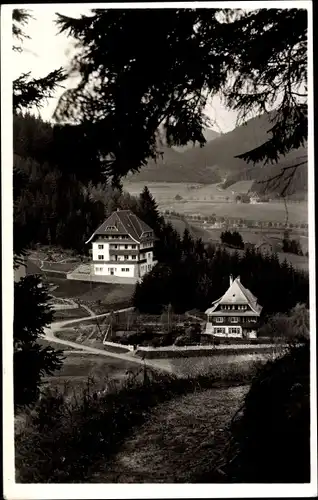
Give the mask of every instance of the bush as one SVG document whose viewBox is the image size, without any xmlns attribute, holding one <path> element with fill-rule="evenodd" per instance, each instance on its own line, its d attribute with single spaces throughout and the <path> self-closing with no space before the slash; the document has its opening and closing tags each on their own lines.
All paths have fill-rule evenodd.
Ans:
<svg viewBox="0 0 318 500">
<path fill-rule="evenodd" d="M 179 347 L 187 345 L 186 344 L 186 337 L 185 335 L 181 335 L 177 337 L 174 342 L 174 345 Z"/>
<path fill-rule="evenodd" d="M 289 314 L 277 314 L 268 318 L 266 322 L 261 327 L 259 331 L 260 337 L 283 338 L 291 340 L 292 339 L 298 339 L 309 338 L 309 311 L 305 304 L 296 304 L 296 306 L 290 310 Z"/>
<path fill-rule="evenodd" d="M 260 368 L 245 399 L 244 405 L 239 414 L 233 420 L 231 428 L 232 436 L 230 451 L 227 464 L 224 468 L 230 481 L 239 482 L 274 483 L 305 483 L 310 481 L 310 436 L 309 375 L 310 357 L 309 342 L 305 342 L 301 345 L 292 345 L 287 352 L 277 359 L 269 361 Z"/>
<path fill-rule="evenodd" d="M 186 346 L 197 345 L 199 342 L 199 337 L 197 338 L 192 336 L 188 334 L 183 334 L 185 335 L 180 335 L 175 339 L 174 344 L 174 345 L 179 346 Z"/>
</svg>

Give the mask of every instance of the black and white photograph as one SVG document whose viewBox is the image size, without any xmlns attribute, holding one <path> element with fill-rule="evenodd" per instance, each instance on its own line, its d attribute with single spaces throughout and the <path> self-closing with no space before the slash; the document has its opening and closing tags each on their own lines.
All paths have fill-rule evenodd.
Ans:
<svg viewBox="0 0 318 500">
<path fill-rule="evenodd" d="M 315 497 L 317 493 L 317 456 L 314 145 L 313 98 L 312 2 L 236 2 L 7 4 L 1 6 L 2 243 L 4 499 L 13 500 L 68 498 L 184 498 Z"/>
</svg>

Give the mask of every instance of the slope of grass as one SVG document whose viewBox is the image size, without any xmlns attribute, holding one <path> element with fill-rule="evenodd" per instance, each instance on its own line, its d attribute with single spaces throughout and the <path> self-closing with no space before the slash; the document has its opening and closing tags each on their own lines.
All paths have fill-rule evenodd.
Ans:
<svg viewBox="0 0 318 500">
<path fill-rule="evenodd" d="M 105 471 L 98 472 L 93 478 L 93 482 L 142 483 L 182 483 L 195 482 L 198 475 L 208 472 L 223 450 L 229 436 L 227 427 L 233 415 L 240 405 L 248 389 L 248 385 L 228 388 L 211 389 L 198 393 L 190 394 L 170 401 L 156 408 L 151 415 L 150 419 L 125 442 L 118 453 L 109 464 Z"/>
<path fill-rule="evenodd" d="M 107 392 L 100 396 L 94 393 L 96 387 L 90 383 L 85 392 L 76 396 L 66 395 L 60 392 L 56 394 L 52 393 L 43 398 L 26 417 L 15 438 L 16 456 L 16 481 L 26 483 L 63 483 L 105 481 L 104 475 L 107 465 L 111 463 L 125 440 L 151 417 L 153 409 L 174 399 L 176 404 L 178 398 L 189 394 L 193 394 L 215 388 L 250 383 L 256 369 L 240 374 L 239 370 L 232 371 L 231 367 L 222 379 L 217 373 L 202 374 L 194 378 L 189 377 L 183 378 L 142 369 L 134 375 L 123 379 L 119 387 L 110 380 Z M 82 364 L 78 368 L 80 378 Z M 220 407 L 218 402 L 212 411 Z M 74 381 L 74 369 L 72 375 Z"/>
<path fill-rule="evenodd" d="M 72 319 L 83 318 L 89 316 L 89 313 L 84 308 L 80 307 L 78 307 L 78 308 L 58 310 L 54 311 L 54 316 L 53 320 L 56 321 L 62 321 Z"/>
<path fill-rule="evenodd" d="M 53 296 L 57 298 L 71 298 L 79 301 L 88 306 L 93 310 L 95 314 L 101 314 L 115 309 L 119 309 L 131 306 L 131 298 L 134 291 L 135 285 L 126 284 L 128 285 L 108 283 L 85 282 L 74 280 L 69 280 L 65 277 L 51 275 L 46 279 L 49 283 L 56 286 L 52 293 Z"/>
</svg>

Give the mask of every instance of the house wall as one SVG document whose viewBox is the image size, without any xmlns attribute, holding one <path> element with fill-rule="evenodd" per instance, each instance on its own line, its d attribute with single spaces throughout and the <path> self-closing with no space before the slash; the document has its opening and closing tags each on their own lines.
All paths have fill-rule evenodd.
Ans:
<svg viewBox="0 0 318 500">
<path fill-rule="evenodd" d="M 140 246 L 141 251 L 143 249 L 153 248 L 154 244 L 154 241 L 153 240 L 149 240 L 149 241 L 141 243 Z"/>
<path fill-rule="evenodd" d="M 207 322 L 206 327 L 205 333 L 208 334 L 221 337 L 233 337 L 231 338 L 243 337 L 242 327 L 238 325 L 237 326 L 231 325 L 227 325 L 223 324 L 219 326 L 216 325 L 209 322 Z M 236 331 L 232 330 L 235 328 Z M 223 331 L 220 330 L 222 329 Z"/>
<path fill-rule="evenodd" d="M 255 329 L 245 328 L 241 326 L 225 325 L 221 326 L 217 326 L 207 321 L 205 332 L 206 335 L 212 335 L 216 337 L 239 338 L 245 337 L 250 339 L 253 338 L 257 338 L 257 332 Z M 234 333 L 233 328 L 237 329 Z M 224 331 L 220 331 L 221 327 Z"/>
<path fill-rule="evenodd" d="M 213 316 L 208 316 L 208 322 L 212 324 L 214 326 L 219 326 L 221 327 L 225 325 L 235 326 L 237 325 L 241 325 L 244 327 L 255 327 L 258 323 L 258 318 L 256 317 L 239 316 L 239 312 L 238 311 L 231 316 L 223 317 L 222 315 L 222 311 L 220 311 L 219 315 Z M 223 318 L 223 321 L 217 321 L 217 318 Z M 237 318 L 237 321 L 233 321 L 232 318 Z"/>
<path fill-rule="evenodd" d="M 140 244 L 140 243 L 131 240 L 122 242 L 117 239 L 111 240 L 109 234 L 107 239 L 102 236 L 92 242 L 92 249 L 91 253 L 92 261 L 92 274 L 96 276 L 113 276 L 131 278 L 133 277 L 138 278 L 143 276 L 151 270 L 157 262 L 154 260 L 153 251 L 154 241 L 151 239 Z M 113 268 L 113 274 L 110 273 Z"/>
<path fill-rule="evenodd" d="M 111 275 L 111 269 L 115 270 L 113 276 L 126 277 L 135 277 L 135 269 L 138 265 L 130 265 L 126 263 L 121 263 L 117 262 L 116 264 L 100 263 L 94 263 L 94 274 L 98 276 L 107 276 Z"/>
<path fill-rule="evenodd" d="M 104 257 L 103 261 L 108 261 L 109 259 L 109 243 L 104 240 L 97 240 L 92 243 L 92 260 L 95 261 L 99 261 L 98 255 L 103 255 Z M 99 248 L 99 246 L 101 246 L 104 248 Z"/>
</svg>

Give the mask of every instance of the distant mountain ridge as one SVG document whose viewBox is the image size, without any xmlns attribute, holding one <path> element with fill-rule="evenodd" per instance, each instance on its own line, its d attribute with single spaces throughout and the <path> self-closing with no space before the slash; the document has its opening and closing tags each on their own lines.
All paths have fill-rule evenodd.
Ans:
<svg viewBox="0 0 318 500">
<path fill-rule="evenodd" d="M 162 148 L 164 157 L 156 162 L 151 162 L 138 173 L 132 176 L 130 180 L 146 182 L 188 182 L 208 184 L 226 181 L 225 186 L 228 186 L 240 180 L 256 180 L 251 190 L 262 193 L 266 188 L 269 193 L 280 193 L 288 181 L 288 175 L 294 169 L 290 168 L 274 183 L 265 183 L 266 178 L 279 175 L 284 167 L 291 167 L 301 161 L 306 161 L 304 165 L 298 168 L 286 192 L 289 195 L 296 193 L 307 193 L 307 146 L 294 150 L 279 160 L 278 164 L 268 165 L 258 164 L 254 166 L 235 156 L 259 146 L 267 140 L 269 136 L 267 132 L 272 126 L 267 115 L 263 115 L 250 119 L 244 124 L 225 134 L 219 134 L 212 130 L 214 139 L 210 140 L 206 131 L 207 142 L 204 147 L 187 147 L 182 151 L 178 151 L 174 148 Z"/>
<path fill-rule="evenodd" d="M 207 142 L 211 141 L 215 139 L 221 135 L 220 133 L 210 128 L 205 128 L 203 132 L 203 134 Z M 171 148 L 181 153 L 193 148 L 193 144 L 191 143 L 189 143 L 185 146 L 174 146 Z"/>
</svg>

